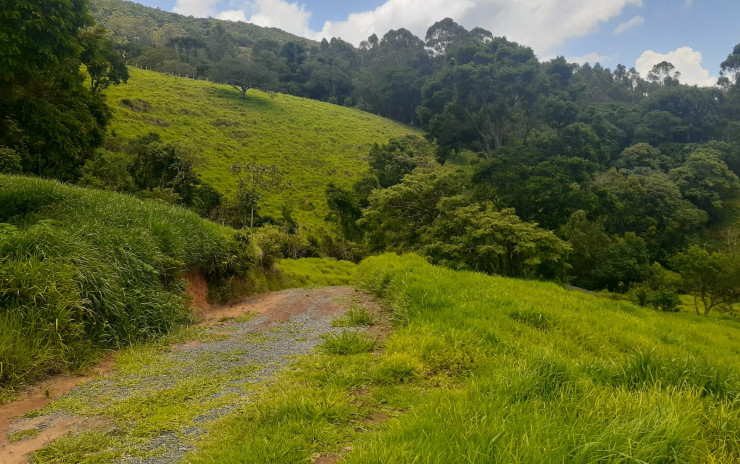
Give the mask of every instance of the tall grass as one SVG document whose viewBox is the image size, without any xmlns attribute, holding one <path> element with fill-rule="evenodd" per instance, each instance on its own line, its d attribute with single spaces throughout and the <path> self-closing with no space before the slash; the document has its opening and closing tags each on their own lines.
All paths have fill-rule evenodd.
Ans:
<svg viewBox="0 0 740 464">
<path fill-rule="evenodd" d="M 553 284 L 493 277 L 470 272 L 457 272 L 433 266 L 417 256 L 386 255 L 366 259 L 355 270 L 356 281 L 364 288 L 382 297 L 391 308 L 396 327 L 379 352 L 363 352 L 351 332 L 334 336 L 314 356 L 303 358 L 253 403 L 215 425 L 199 451 L 188 456 L 186 463 L 279 463 L 310 462 L 318 456 L 334 456 L 352 464 L 383 463 L 740 463 L 740 349 L 738 320 L 663 313 L 563 289 Z"/>
<path fill-rule="evenodd" d="M 425 376 L 438 369 L 440 359 L 457 358 L 457 370 L 444 367 L 443 371 L 463 373 L 463 384 L 454 391 L 435 389 L 414 404 L 411 412 L 380 433 L 361 436 L 349 463 L 534 462 L 609 463 L 670 462 L 740 462 L 740 347 L 737 343 L 740 326 L 737 320 L 701 318 L 687 314 L 665 314 L 569 291 L 551 284 L 499 278 L 436 268 L 413 256 L 384 256 L 367 259 L 356 271 L 362 285 L 390 301 L 401 326 L 387 344 L 385 357 L 404 356 Z"/>
<path fill-rule="evenodd" d="M 201 219 L 186 210 L 115 194 L 71 187 L 55 182 L 22 177 L 0 176 L 0 388 L 7 389 L 19 383 L 83 364 L 93 358 L 99 348 L 123 346 L 162 333 L 189 319 L 181 278 L 183 270 L 200 270 L 208 274 L 222 273 L 239 259 L 249 261 L 249 256 L 234 257 L 233 231 Z"/>
</svg>

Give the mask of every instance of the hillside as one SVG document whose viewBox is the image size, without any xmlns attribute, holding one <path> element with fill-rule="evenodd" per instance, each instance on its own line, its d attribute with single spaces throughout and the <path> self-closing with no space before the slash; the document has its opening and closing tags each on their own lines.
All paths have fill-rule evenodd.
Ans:
<svg viewBox="0 0 740 464">
<path fill-rule="evenodd" d="M 324 199 L 325 188 L 331 182 L 348 188 L 368 168 L 366 157 L 373 143 L 386 143 L 389 138 L 415 133 L 412 129 L 370 114 L 339 106 L 281 94 L 270 95 L 256 90 L 249 90 L 244 101 L 228 86 L 181 78 L 143 70 L 131 69 L 131 79 L 128 84 L 110 88 L 107 93 L 108 104 L 113 108 L 114 119 L 110 129 L 111 133 L 128 138 L 157 131 L 165 142 L 175 143 L 193 152 L 200 161 L 196 170 L 205 182 L 227 195 L 233 194 L 236 183 L 229 170 L 233 163 L 254 161 L 277 165 L 294 187 L 266 199 L 263 214 L 278 214 L 283 205 L 292 206 L 296 220 L 312 223 L 322 222 L 328 211 Z"/>
<path fill-rule="evenodd" d="M 212 26 L 218 24 L 233 37 L 237 44 L 244 47 L 248 47 L 262 40 L 275 41 L 279 43 L 294 41 L 310 45 L 316 43 L 307 39 L 299 37 L 276 28 L 267 28 L 248 23 L 226 21 L 209 18 L 195 18 L 191 16 L 185 16 L 155 8 L 151 8 L 134 2 L 122 0 L 92 0 L 89 4 L 90 11 L 98 25 L 107 29 L 111 30 L 122 38 L 139 41 L 145 44 L 149 42 L 155 42 L 158 37 L 164 36 L 180 28 L 184 32 L 190 34 L 204 33 Z M 135 33 L 135 37 L 127 37 Z"/>
<path fill-rule="evenodd" d="M 686 314 L 668 314 L 564 289 L 553 284 L 487 276 L 479 273 L 452 271 L 430 265 L 418 257 L 388 255 L 366 259 L 356 271 L 359 286 L 382 297 L 391 307 L 395 330 L 384 343 L 382 352 L 365 352 L 347 335 L 344 354 L 323 353 L 303 360 L 258 402 L 214 427 L 202 448 L 187 462 L 206 463 L 241 462 L 303 462 L 320 455 L 351 463 L 594 463 L 598 462 L 733 463 L 740 459 L 740 410 L 736 401 L 740 386 L 737 339 L 740 324 L 731 318 L 704 318 Z"/>
</svg>

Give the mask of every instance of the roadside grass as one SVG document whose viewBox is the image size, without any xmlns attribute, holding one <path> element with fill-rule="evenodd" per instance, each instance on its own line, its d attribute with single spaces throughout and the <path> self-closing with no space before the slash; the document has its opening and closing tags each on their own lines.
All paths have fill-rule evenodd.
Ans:
<svg viewBox="0 0 740 464">
<path fill-rule="evenodd" d="M 320 349 L 329 354 L 346 355 L 352 355 L 371 351 L 375 349 L 378 343 L 376 338 L 366 333 L 355 331 L 344 330 L 338 334 L 331 334 L 325 337 L 324 342 L 320 345 Z"/>
<path fill-rule="evenodd" d="M 305 258 L 296 260 L 282 260 L 277 263 L 277 270 L 283 274 L 291 283 L 297 287 L 347 286 L 352 284 L 356 267 L 354 263 L 348 261 L 344 261 L 322 258 Z"/>
<path fill-rule="evenodd" d="M 204 220 L 184 209 L 107 192 L 83 189 L 40 179 L 1 175 L 0 180 L 0 389 L 7 400 L 14 386 L 48 375 L 80 367 L 94 361 L 102 349 L 117 348 L 165 334 L 173 327 L 190 321 L 181 275 L 186 270 L 199 270 L 206 275 L 237 263 L 231 253 L 235 245 L 232 230 Z"/>
<path fill-rule="evenodd" d="M 226 277 L 220 282 L 212 283 L 209 287 L 209 299 L 216 303 L 231 303 L 242 299 L 246 296 L 292 288 L 313 288 L 331 286 L 346 286 L 351 284 L 356 267 L 354 263 L 347 261 L 341 261 L 329 258 L 302 258 L 297 260 L 287 259 L 279 260 L 272 269 L 253 268 L 248 271 L 243 275 Z"/>
<path fill-rule="evenodd" d="M 356 270 L 359 285 L 383 298 L 392 308 L 395 328 L 380 351 L 343 355 L 327 349 L 302 359 L 254 402 L 218 423 L 199 449 L 187 457 L 186 463 L 310 462 L 320 456 L 341 457 L 350 463 L 550 463 L 642 463 L 734 463 L 740 461 L 740 321 L 722 317 L 698 317 L 688 313 L 668 314 L 560 288 L 556 284 L 500 278 L 433 267 L 417 256 L 386 255 L 367 259 Z"/>
<path fill-rule="evenodd" d="M 281 94 L 272 95 L 251 89 L 243 101 L 231 87 L 130 68 L 131 79 L 126 85 L 114 86 L 106 90 L 107 100 L 113 110 L 112 133 L 127 139 L 153 132 L 159 133 L 165 143 L 176 143 L 199 159 L 196 169 L 204 181 L 225 195 L 233 195 L 237 183 L 229 171 L 233 163 L 254 161 L 278 166 L 294 187 L 269 196 L 265 201 L 261 213 L 278 218 L 283 204 L 293 209 L 295 218 L 302 224 L 321 225 L 328 211 L 325 199 L 325 190 L 329 183 L 348 188 L 368 169 L 366 157 L 374 143 L 387 143 L 390 138 L 419 133 L 413 129 L 374 115 L 349 108 Z M 136 109 L 137 105 L 125 104 L 123 100 L 136 103 L 144 108 Z"/>
<path fill-rule="evenodd" d="M 336 319 L 331 323 L 335 327 L 365 327 L 372 326 L 377 324 L 377 317 L 365 307 L 357 306 L 349 310 L 345 315 Z"/>
</svg>

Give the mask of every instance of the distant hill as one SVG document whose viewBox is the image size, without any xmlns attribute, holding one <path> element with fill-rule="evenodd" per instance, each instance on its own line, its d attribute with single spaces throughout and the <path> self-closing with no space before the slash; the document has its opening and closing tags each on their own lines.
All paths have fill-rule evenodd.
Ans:
<svg viewBox="0 0 740 464">
<path fill-rule="evenodd" d="M 281 94 L 272 95 L 255 90 L 249 90 L 244 101 L 231 87 L 132 68 L 129 84 L 108 88 L 107 101 L 113 110 L 112 133 L 129 139 L 152 132 L 158 133 L 165 142 L 178 144 L 191 151 L 200 161 L 197 171 L 204 181 L 226 195 L 233 194 L 236 183 L 230 172 L 232 163 L 254 161 L 277 165 L 291 182 L 294 188 L 273 195 L 265 201 L 263 214 L 278 215 L 283 204 L 292 207 L 296 219 L 302 222 L 321 223 L 328 212 L 323 193 L 330 182 L 347 188 L 368 169 L 367 154 L 374 143 L 386 143 L 390 138 L 419 133 L 403 125 L 354 109 Z"/>
<path fill-rule="evenodd" d="M 275 41 L 282 44 L 289 41 L 302 42 L 309 46 L 319 44 L 305 38 L 299 37 L 276 28 L 267 28 L 247 23 L 226 21 L 209 18 L 196 18 L 165 11 L 124 0 L 89 0 L 89 6 L 90 10 L 97 24 L 112 31 L 121 38 L 142 43 L 154 43 L 158 40 L 164 40 L 181 32 L 185 34 L 196 34 L 203 33 L 216 24 L 222 25 L 225 31 L 230 34 L 238 45 L 244 47 L 249 47 L 262 40 Z"/>
</svg>

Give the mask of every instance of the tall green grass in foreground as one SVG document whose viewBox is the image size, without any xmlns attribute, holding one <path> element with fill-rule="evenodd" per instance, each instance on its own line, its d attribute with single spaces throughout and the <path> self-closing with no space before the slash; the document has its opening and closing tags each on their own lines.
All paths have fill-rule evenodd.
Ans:
<svg viewBox="0 0 740 464">
<path fill-rule="evenodd" d="M 188 458 L 197 463 L 302 462 L 318 455 L 340 455 L 352 463 L 740 463 L 740 324 L 738 320 L 663 313 L 563 289 L 553 284 L 500 278 L 467 272 L 456 272 L 429 265 L 420 257 L 387 255 L 366 259 L 355 272 L 360 285 L 387 300 L 396 324 L 381 353 L 334 354 L 329 349 L 302 360 L 259 399 L 216 426 L 201 450 Z M 386 421 L 367 421 L 378 414 L 386 416 Z"/>
<path fill-rule="evenodd" d="M 249 262 L 251 257 L 234 253 L 233 231 L 204 220 L 183 209 L 115 194 L 66 186 L 56 182 L 20 177 L 0 176 L 0 391 L 6 391 L 16 384 L 81 365 L 93 359 L 98 348 L 122 346 L 160 334 L 190 318 L 184 295 L 181 274 L 184 270 L 200 270 L 207 274 L 222 272 L 237 260 Z"/>
</svg>

